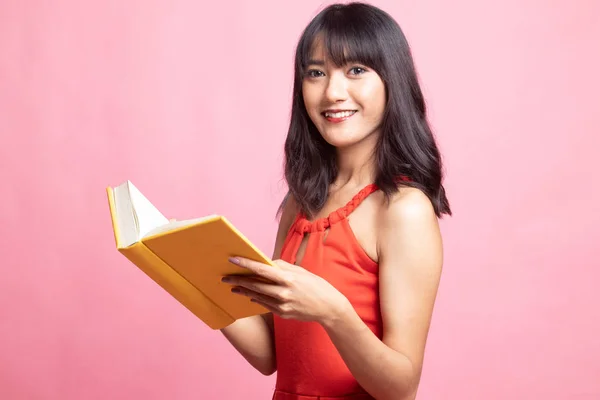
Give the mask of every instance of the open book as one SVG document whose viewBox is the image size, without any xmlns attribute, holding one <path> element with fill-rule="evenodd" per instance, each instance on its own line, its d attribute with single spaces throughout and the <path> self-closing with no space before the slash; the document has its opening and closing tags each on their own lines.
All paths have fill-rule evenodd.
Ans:
<svg viewBox="0 0 600 400">
<path fill-rule="evenodd" d="M 247 270 L 231 264 L 228 260 L 230 256 L 240 256 L 277 267 L 274 263 L 255 246 L 223 216 L 213 215 L 195 219 L 178 221 L 169 221 L 129 180 L 119 186 L 106 188 L 117 250 L 212 329 L 222 329 L 237 319 L 269 312 L 264 307 L 251 302 L 248 298 L 231 293 L 231 285 L 220 282 L 223 276 L 233 274 L 249 274 Z"/>
</svg>

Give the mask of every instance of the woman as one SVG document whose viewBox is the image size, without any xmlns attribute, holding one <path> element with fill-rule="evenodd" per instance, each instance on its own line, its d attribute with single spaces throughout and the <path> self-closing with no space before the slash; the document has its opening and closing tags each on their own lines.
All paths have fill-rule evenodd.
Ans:
<svg viewBox="0 0 600 400">
<path fill-rule="evenodd" d="M 281 217 L 273 256 L 280 270 L 241 258 L 229 260 L 255 273 L 253 277 L 227 277 L 223 280 L 232 285 L 232 291 L 266 307 L 272 313 L 240 320 L 222 330 L 223 334 L 256 369 L 266 375 L 278 372 L 274 399 L 415 399 L 420 378 L 426 341 L 442 268 L 442 245 L 437 218 L 451 213 L 442 184 L 442 169 L 439 152 L 427 122 L 424 102 L 407 42 L 399 26 L 388 14 L 369 4 L 331 5 L 317 15 L 304 31 L 297 48 L 291 121 L 285 145 L 285 176 L 290 190 L 281 207 Z"/>
</svg>

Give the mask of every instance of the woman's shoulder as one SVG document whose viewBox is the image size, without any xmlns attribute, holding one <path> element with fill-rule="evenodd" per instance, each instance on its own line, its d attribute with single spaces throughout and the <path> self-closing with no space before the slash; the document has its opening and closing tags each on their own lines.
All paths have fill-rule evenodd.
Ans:
<svg viewBox="0 0 600 400">
<path fill-rule="evenodd" d="M 289 191 L 285 196 L 282 202 L 280 209 L 280 225 L 283 227 L 290 227 L 300 211 L 300 207 L 292 194 Z"/>
<path fill-rule="evenodd" d="M 279 222 L 277 230 L 275 246 L 273 254 L 273 258 L 276 259 L 280 257 L 282 248 L 286 238 L 298 214 L 299 210 L 298 204 L 289 192 L 284 198 L 279 209 Z"/>
<path fill-rule="evenodd" d="M 381 195 L 381 200 L 378 205 L 377 219 L 379 224 L 384 232 L 400 224 L 416 224 L 437 222 L 437 217 L 432 203 L 429 197 L 420 189 L 413 187 L 401 186 L 396 193 L 393 193 L 388 199 Z"/>
<path fill-rule="evenodd" d="M 437 217 L 432 203 L 428 196 L 418 188 L 410 187 L 401 187 L 398 192 L 394 193 L 389 200 L 380 205 L 377 217 L 376 239 L 377 245 L 377 258 L 386 270 L 390 266 L 398 267 L 412 265 L 421 265 L 416 260 L 434 259 L 441 258 L 442 250 L 440 229 Z M 437 263 L 431 263 L 432 268 L 437 268 Z"/>
</svg>

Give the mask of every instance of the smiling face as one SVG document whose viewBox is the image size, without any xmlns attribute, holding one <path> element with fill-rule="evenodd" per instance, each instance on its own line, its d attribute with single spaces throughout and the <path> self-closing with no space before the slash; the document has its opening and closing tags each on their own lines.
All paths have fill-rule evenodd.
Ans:
<svg viewBox="0 0 600 400">
<path fill-rule="evenodd" d="M 356 62 L 349 62 L 341 66 L 334 65 L 327 57 L 327 52 L 324 48 L 321 40 L 317 40 L 313 46 L 302 84 L 302 90 L 305 108 L 314 124 L 325 140 L 330 144 L 338 148 L 346 147 L 359 143 L 372 136 L 378 135 L 386 103 L 386 97 L 385 86 L 380 76 L 372 69 Z"/>
</svg>

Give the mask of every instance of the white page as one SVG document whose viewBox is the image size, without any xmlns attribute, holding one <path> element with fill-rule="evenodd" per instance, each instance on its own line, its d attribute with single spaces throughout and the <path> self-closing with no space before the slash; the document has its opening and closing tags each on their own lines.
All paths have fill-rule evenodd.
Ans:
<svg viewBox="0 0 600 400">
<path fill-rule="evenodd" d="M 127 183 L 125 183 L 113 188 L 113 197 L 115 208 L 115 214 L 117 226 L 116 232 L 118 236 L 117 239 L 119 246 L 128 247 L 137 241 L 137 228 L 128 188 Z"/>
<path fill-rule="evenodd" d="M 169 220 L 128 180 L 128 184 L 131 201 L 132 202 L 137 222 L 137 239 L 139 240 L 152 230 L 158 227 L 169 223 Z"/>
</svg>

